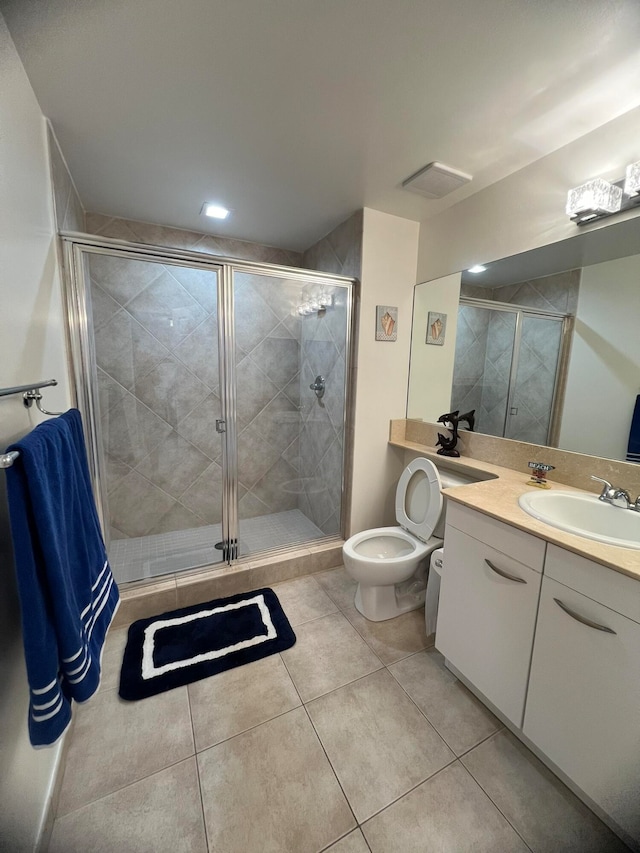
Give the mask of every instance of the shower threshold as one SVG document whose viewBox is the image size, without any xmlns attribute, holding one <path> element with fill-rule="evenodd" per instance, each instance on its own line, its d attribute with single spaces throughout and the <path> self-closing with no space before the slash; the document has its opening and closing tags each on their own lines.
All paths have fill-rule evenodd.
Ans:
<svg viewBox="0 0 640 853">
<path fill-rule="evenodd" d="M 114 577 L 118 583 L 125 583 L 159 576 L 221 562 L 221 551 L 215 548 L 215 544 L 222 538 L 221 524 L 132 538 L 112 540 L 109 550 L 109 558 Z M 325 538 L 328 534 L 322 531 L 297 508 L 240 521 L 239 557 L 293 545 L 300 545 L 313 540 Z"/>
</svg>

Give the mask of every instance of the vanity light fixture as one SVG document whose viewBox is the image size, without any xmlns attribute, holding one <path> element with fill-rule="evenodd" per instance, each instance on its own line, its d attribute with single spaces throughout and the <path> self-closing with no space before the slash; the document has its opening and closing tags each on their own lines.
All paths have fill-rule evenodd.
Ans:
<svg viewBox="0 0 640 853">
<path fill-rule="evenodd" d="M 486 267 L 483 265 L 479 264 L 475 264 L 475 265 L 468 269 L 467 272 L 475 274 L 478 274 L 483 272 L 486 271 Z"/>
<path fill-rule="evenodd" d="M 230 210 L 216 203 L 205 203 L 201 210 L 201 214 L 210 217 L 222 220 L 226 219 L 230 215 Z"/>
<path fill-rule="evenodd" d="M 589 221 L 604 215 L 608 215 L 618 212 L 621 208 L 623 192 L 620 186 L 611 183 L 601 178 L 598 178 L 587 182 L 569 191 L 567 199 L 566 212 L 578 224 Z"/>
<path fill-rule="evenodd" d="M 601 178 L 596 178 L 570 190 L 567 199 L 566 212 L 577 225 L 595 221 L 640 206 L 640 161 L 631 164 L 626 167 L 626 177 L 617 181 L 610 182 Z"/>
<path fill-rule="evenodd" d="M 627 165 L 624 187 L 624 193 L 631 197 L 637 196 L 640 192 L 640 161 Z"/>
<path fill-rule="evenodd" d="M 333 305 L 333 295 L 322 290 L 319 294 L 308 297 L 296 308 L 296 313 L 301 316 L 305 316 L 320 312 Z"/>
</svg>

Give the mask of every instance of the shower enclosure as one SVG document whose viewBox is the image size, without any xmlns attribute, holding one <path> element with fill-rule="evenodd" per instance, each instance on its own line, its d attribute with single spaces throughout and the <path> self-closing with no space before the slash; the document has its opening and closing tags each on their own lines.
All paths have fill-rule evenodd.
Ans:
<svg viewBox="0 0 640 853">
<path fill-rule="evenodd" d="M 572 316 L 486 300 L 461 298 L 459 307 L 452 394 L 452 411 L 476 410 L 475 429 L 479 432 L 538 444 L 557 445 L 561 403 L 561 380 L 568 355 Z"/>
<path fill-rule="evenodd" d="M 71 349 L 78 403 L 83 415 L 101 517 L 116 580 L 124 582 L 217 563 L 336 535 L 342 533 L 345 430 L 353 281 L 342 277 L 74 234 L 64 236 Z M 317 380 L 324 390 L 312 390 Z"/>
</svg>

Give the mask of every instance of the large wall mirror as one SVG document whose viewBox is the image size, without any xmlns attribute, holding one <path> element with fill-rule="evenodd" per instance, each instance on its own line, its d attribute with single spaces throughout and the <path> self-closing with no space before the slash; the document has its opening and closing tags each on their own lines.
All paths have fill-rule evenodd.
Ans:
<svg viewBox="0 0 640 853">
<path fill-rule="evenodd" d="M 484 272 L 474 274 L 466 271 L 417 285 L 415 289 L 407 417 L 434 422 L 446 411 L 476 409 L 476 431 L 619 460 L 625 460 L 632 416 L 640 388 L 640 217 L 636 216 L 550 245 L 488 264 Z M 440 315 L 444 331 L 437 344 L 428 332 L 430 318 Z"/>
</svg>

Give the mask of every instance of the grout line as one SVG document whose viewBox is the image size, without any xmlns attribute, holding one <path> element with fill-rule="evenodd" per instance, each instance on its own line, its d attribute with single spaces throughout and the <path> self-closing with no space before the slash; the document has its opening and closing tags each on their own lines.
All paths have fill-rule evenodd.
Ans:
<svg viewBox="0 0 640 853">
<path fill-rule="evenodd" d="M 130 781 L 89 801 L 78 806 L 70 811 L 61 814 L 57 813 L 54 820 L 62 819 L 85 808 L 101 801 L 112 795 L 117 793 L 157 775 L 179 764 L 196 758 L 196 753 L 194 753 L 171 762 L 165 766 L 138 778 Z M 65 772 L 67 767 L 65 764 Z"/>
<path fill-rule="evenodd" d="M 360 825 L 342 784 L 327 752 L 320 736 L 317 730 L 306 706 L 303 703 L 303 707 L 314 733 L 328 762 L 330 768 L 333 773 L 339 787 L 353 817 L 355 824 L 349 831 L 350 832 L 359 827 Z M 336 839 L 333 843 L 337 843 Z"/>
<path fill-rule="evenodd" d="M 498 719 L 499 726 L 496 730 L 492 732 L 483 738 L 471 747 L 463 752 L 458 757 L 461 759 L 467 756 L 471 752 L 483 744 L 487 741 L 495 737 L 506 730 L 506 727 Z"/>
<path fill-rule="evenodd" d="M 533 851 L 533 849 L 526 841 L 521 833 L 488 793 L 482 785 L 465 765 L 460 761 L 460 765 L 477 786 L 485 795 L 489 801 L 522 841 L 525 846 L 528 850 Z"/>
<path fill-rule="evenodd" d="M 202 781 L 201 781 L 195 730 L 189 684 L 187 684 L 187 700 L 191 725 L 192 736 L 194 748 L 194 757 L 200 802 L 202 822 L 207 849 L 209 849 L 209 841 L 207 827 L 204 810 L 204 798 L 202 788 Z"/>
<path fill-rule="evenodd" d="M 410 794 L 422 785 L 434 778 L 445 770 L 453 766 L 455 764 L 460 762 L 455 757 L 437 770 L 388 803 L 377 811 L 365 819 L 359 825 L 361 829 L 366 823 L 386 810 Z"/>
</svg>

